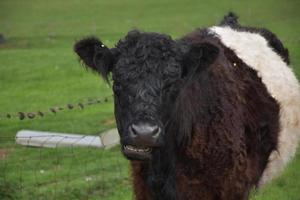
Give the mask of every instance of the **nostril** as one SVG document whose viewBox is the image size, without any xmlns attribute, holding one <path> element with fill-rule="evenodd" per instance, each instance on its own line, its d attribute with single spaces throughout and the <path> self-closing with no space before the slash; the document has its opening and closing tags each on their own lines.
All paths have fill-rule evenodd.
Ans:
<svg viewBox="0 0 300 200">
<path fill-rule="evenodd" d="M 161 131 L 160 127 L 156 125 L 154 128 L 153 126 L 152 137 L 156 138 L 157 137 L 158 137 Z"/>
<path fill-rule="evenodd" d="M 135 137 L 139 134 L 138 133 L 136 125 L 132 124 L 134 125 L 129 126 L 129 131 L 132 136 Z"/>
<path fill-rule="evenodd" d="M 140 129 L 142 128 L 139 126 L 134 124 L 133 123 L 131 127 L 134 134 L 137 135 L 142 131 Z"/>
</svg>

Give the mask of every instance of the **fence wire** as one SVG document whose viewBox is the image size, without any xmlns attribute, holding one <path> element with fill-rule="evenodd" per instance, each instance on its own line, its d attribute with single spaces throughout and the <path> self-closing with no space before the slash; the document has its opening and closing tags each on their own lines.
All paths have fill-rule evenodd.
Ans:
<svg viewBox="0 0 300 200">
<path fill-rule="evenodd" d="M 89 98 L 83 101 L 75 103 L 69 103 L 65 105 L 55 106 L 51 107 L 46 110 L 30 111 L 27 112 L 23 111 L 14 112 L 10 113 L 6 113 L 0 112 L 0 120 L 11 119 L 13 120 L 16 119 L 22 120 L 27 119 L 31 119 L 41 118 L 45 116 L 45 115 L 54 114 L 64 111 L 76 109 L 83 109 L 87 106 L 92 106 L 92 105 L 105 103 L 111 100 L 112 99 L 112 95 L 102 98 Z"/>
<path fill-rule="evenodd" d="M 128 162 L 122 157 L 119 145 L 109 150 L 105 149 L 96 148 L 92 145 L 88 145 L 80 147 L 76 146 L 77 140 L 67 146 L 61 145 L 61 141 L 57 141 L 57 144 L 52 148 L 36 147 L 32 147 L 30 143 L 23 145 L 18 144 L 10 137 L 0 137 L 0 199 L 90 199 L 131 199 L 131 182 L 129 175 Z M 29 141 L 33 138 L 28 138 Z"/>
</svg>

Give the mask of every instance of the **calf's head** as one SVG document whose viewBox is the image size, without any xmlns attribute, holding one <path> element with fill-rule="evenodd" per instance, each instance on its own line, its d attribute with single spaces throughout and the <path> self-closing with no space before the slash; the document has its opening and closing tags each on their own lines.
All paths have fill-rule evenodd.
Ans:
<svg viewBox="0 0 300 200">
<path fill-rule="evenodd" d="M 95 38 L 87 38 L 80 41 L 75 44 L 74 49 L 86 66 L 101 74 L 105 80 L 109 82 L 109 74 L 112 74 L 116 121 L 121 140 L 122 150 L 125 156 L 130 159 L 146 160 L 151 159 L 152 151 L 165 145 L 167 124 L 172 116 L 173 108 L 176 98 L 185 79 L 191 69 L 186 68 L 183 63 L 197 63 L 202 54 L 203 48 L 199 47 L 191 48 L 187 51 L 179 44 L 166 35 L 154 33 L 147 33 L 136 31 L 130 31 L 125 38 L 121 39 L 115 47 L 110 49 L 104 45 L 101 41 Z M 196 60 L 183 60 L 192 57 Z M 187 55 L 195 55 L 197 56 L 185 56 Z"/>
</svg>

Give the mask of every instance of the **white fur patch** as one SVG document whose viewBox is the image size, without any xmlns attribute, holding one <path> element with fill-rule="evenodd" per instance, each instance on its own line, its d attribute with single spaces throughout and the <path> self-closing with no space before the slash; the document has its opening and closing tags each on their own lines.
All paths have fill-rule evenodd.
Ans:
<svg viewBox="0 0 300 200">
<path fill-rule="evenodd" d="M 225 46 L 233 50 L 239 58 L 243 60 L 247 65 L 257 71 L 268 91 L 277 101 L 280 106 L 280 131 L 278 141 L 278 151 L 273 151 L 269 158 L 269 162 L 260 180 L 260 185 L 263 185 L 280 174 L 283 168 L 295 154 L 300 136 L 300 86 L 293 72 L 282 59 L 279 55 L 270 48 L 265 38 L 259 34 L 242 31 L 238 31 L 234 30 L 229 27 L 216 27 L 216 26 L 209 29 L 216 34 Z"/>
</svg>

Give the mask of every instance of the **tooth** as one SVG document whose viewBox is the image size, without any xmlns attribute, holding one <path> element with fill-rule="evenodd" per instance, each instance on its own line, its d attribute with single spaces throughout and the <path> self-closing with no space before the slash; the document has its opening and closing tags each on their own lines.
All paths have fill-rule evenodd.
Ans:
<svg viewBox="0 0 300 200">
<path fill-rule="evenodd" d="M 145 147 L 135 147 L 131 145 L 124 145 L 124 148 L 132 151 L 139 152 L 143 152 L 143 153 L 147 152 L 151 152 L 153 150 L 151 148 Z"/>
</svg>

